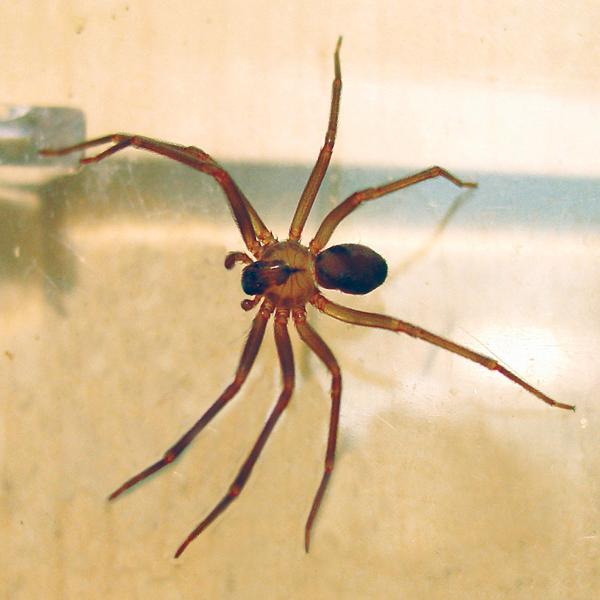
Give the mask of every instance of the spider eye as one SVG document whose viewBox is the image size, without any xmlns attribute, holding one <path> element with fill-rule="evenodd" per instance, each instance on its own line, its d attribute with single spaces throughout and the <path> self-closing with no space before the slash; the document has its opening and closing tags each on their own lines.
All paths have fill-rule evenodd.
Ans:
<svg viewBox="0 0 600 600">
<path fill-rule="evenodd" d="M 387 274 L 387 265 L 385 259 L 368 247 L 357 244 L 343 244 L 330 247 L 318 254 L 315 263 L 317 282 L 322 287 L 330 289 L 336 289 L 349 294 L 365 294 L 375 289 L 385 281 Z"/>
</svg>

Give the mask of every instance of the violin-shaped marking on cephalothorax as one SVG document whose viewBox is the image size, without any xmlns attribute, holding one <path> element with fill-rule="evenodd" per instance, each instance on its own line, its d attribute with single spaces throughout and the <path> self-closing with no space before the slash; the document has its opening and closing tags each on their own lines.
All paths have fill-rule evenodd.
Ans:
<svg viewBox="0 0 600 600">
<path fill-rule="evenodd" d="M 305 306 L 309 304 L 333 318 L 353 324 L 404 333 L 449 351 L 502 375 L 551 406 L 574 411 L 574 406 L 557 402 L 526 382 L 493 359 L 412 324 L 384 315 L 360 311 L 331 302 L 319 292 L 319 287 L 338 290 L 350 294 L 366 294 L 383 283 L 387 274 L 386 261 L 369 247 L 356 244 L 343 244 L 326 248 L 333 232 L 342 221 L 363 203 L 430 179 L 442 177 L 459 187 L 474 188 L 476 184 L 460 180 L 443 168 L 435 166 L 410 176 L 358 191 L 348 197 L 326 216 L 307 247 L 300 243 L 302 231 L 328 166 L 335 142 L 341 90 L 340 37 L 334 53 L 335 70 L 329 118 L 324 144 L 299 200 L 286 241 L 278 242 L 226 170 L 204 151 L 192 146 L 182 146 L 140 136 L 119 133 L 95 139 L 66 148 L 41 151 L 44 156 L 57 156 L 108 143 L 114 144 L 97 155 L 82 159 L 82 163 L 95 163 L 129 146 L 150 151 L 187 165 L 214 178 L 224 192 L 248 252 L 232 252 L 225 258 L 225 268 L 230 269 L 238 262 L 245 265 L 242 272 L 242 289 L 254 298 L 245 298 L 240 305 L 247 311 L 258 308 L 240 358 L 233 380 L 193 426 L 157 461 L 125 482 L 109 496 L 111 500 L 174 461 L 241 388 L 250 372 L 262 342 L 268 321 L 274 315 L 274 334 L 282 376 L 282 390 L 255 443 L 227 492 L 208 515 L 191 532 L 176 551 L 175 558 L 239 496 L 275 425 L 291 399 L 295 376 L 293 354 L 288 332 L 289 314 L 301 339 L 322 362 L 331 374 L 331 410 L 323 473 L 304 528 L 304 549 L 309 550 L 311 531 L 334 466 L 340 409 L 342 382 L 340 368 L 331 350 L 307 321 Z"/>
<path fill-rule="evenodd" d="M 317 291 L 314 276 L 314 258 L 306 247 L 297 242 L 289 240 L 274 243 L 265 248 L 260 259 L 246 266 L 242 272 L 242 288 L 247 295 L 261 295 L 270 300 L 275 307 L 291 308 L 297 306 L 304 306 Z"/>
</svg>

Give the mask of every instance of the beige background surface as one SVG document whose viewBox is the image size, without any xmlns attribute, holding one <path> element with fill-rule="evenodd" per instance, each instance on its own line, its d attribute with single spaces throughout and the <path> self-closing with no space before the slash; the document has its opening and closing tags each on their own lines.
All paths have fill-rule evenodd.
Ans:
<svg viewBox="0 0 600 600">
<path fill-rule="evenodd" d="M 489 1 L 289 2 L 280 7 L 270 1 L 240 2 L 236 0 L 194 2 L 42 1 L 2 3 L 2 58 L 4 64 L 0 90 L 4 102 L 71 105 L 85 110 L 92 136 L 125 129 L 168 140 L 199 143 L 220 158 L 307 162 L 321 142 L 330 90 L 331 57 L 337 36 L 343 35 L 344 95 L 337 161 L 362 164 L 427 165 L 436 161 L 488 170 L 584 173 L 597 172 L 595 119 L 600 86 L 596 65 L 600 44 L 596 31 L 600 10 L 596 2 Z"/>
<path fill-rule="evenodd" d="M 477 178 L 482 188 L 469 196 L 442 236 L 429 243 L 435 226 L 458 194 L 445 183 L 433 183 L 368 208 L 342 228 L 336 240 L 370 243 L 389 260 L 392 275 L 383 289 L 347 304 L 397 315 L 499 358 L 561 401 L 577 403 L 576 415 L 554 411 L 498 377 L 448 354 L 388 333 L 352 328 L 311 313 L 311 319 L 338 356 L 345 378 L 339 460 L 307 557 L 302 546 L 304 520 L 321 473 L 326 431 L 329 381 L 320 364 L 295 342 L 298 382 L 290 409 L 274 434 L 240 500 L 175 562 L 171 557 L 180 541 L 226 491 L 278 392 L 279 376 L 270 332 L 253 374 L 237 400 L 208 428 L 176 465 L 111 506 L 105 496 L 127 477 L 157 458 L 230 382 L 250 320 L 240 309 L 239 271 L 228 273 L 221 267 L 225 253 L 242 247 L 217 189 L 175 166 L 123 157 L 21 197 L 3 196 L 0 299 L 0 537 L 0 590 L 6 598 L 594 598 L 598 595 L 599 449 L 597 391 L 599 245 L 597 233 L 597 177 L 598 13 L 597 3 L 459 2 L 251 3 L 65 2 L 35 1 L 0 6 L 1 98 L 6 103 L 65 104 L 85 110 L 90 136 L 124 129 L 203 147 L 236 170 L 274 229 L 282 233 L 304 181 L 290 176 L 285 166 L 311 164 L 322 140 L 328 107 L 335 38 L 342 33 L 343 99 L 333 178 L 315 210 L 319 216 L 356 185 L 353 164 L 381 177 L 380 165 L 393 166 L 399 174 L 436 163 Z M 531 191 L 532 210 L 514 211 L 516 189 Z M 426 219 L 414 224 L 409 215 L 425 206 Z M 280 172 L 275 182 L 259 176 Z"/>
</svg>

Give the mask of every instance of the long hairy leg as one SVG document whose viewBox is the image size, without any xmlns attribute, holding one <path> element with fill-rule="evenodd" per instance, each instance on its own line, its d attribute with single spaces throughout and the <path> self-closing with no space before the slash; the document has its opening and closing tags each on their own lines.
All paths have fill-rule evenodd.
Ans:
<svg viewBox="0 0 600 600">
<path fill-rule="evenodd" d="M 173 462 L 185 449 L 192 441 L 217 414 L 237 393 L 245 381 L 255 360 L 264 336 L 266 325 L 274 308 L 265 300 L 254 319 L 252 327 L 242 353 L 233 381 L 192 427 L 171 447 L 167 450 L 161 459 L 129 479 L 124 483 L 109 496 L 109 500 L 113 500 L 132 487 Z"/>
<path fill-rule="evenodd" d="M 338 363 L 329 347 L 310 325 L 306 321 L 306 313 L 303 309 L 294 309 L 292 314 L 295 325 L 301 338 L 308 346 L 321 360 L 330 372 L 332 377 L 331 390 L 331 409 L 328 438 L 323 476 L 313 501 L 312 506 L 305 527 L 305 551 L 309 552 L 311 534 L 311 530 L 333 470 L 334 465 L 340 410 L 341 393 L 342 387 L 341 373 Z"/>
<path fill-rule="evenodd" d="M 558 402 L 548 396 L 519 377 L 492 358 L 473 351 L 466 347 L 453 342 L 445 338 L 432 333 L 418 326 L 384 315 L 360 311 L 337 304 L 327 299 L 322 294 L 318 294 L 310 301 L 313 305 L 329 316 L 348 323 L 369 327 L 379 328 L 407 334 L 413 337 L 417 338 L 461 356 L 482 366 L 489 370 L 497 372 L 518 385 L 550 406 L 568 410 L 575 410 L 575 406 Z"/>
<path fill-rule="evenodd" d="M 462 181 L 446 170 L 438 166 L 434 166 L 416 174 L 393 181 L 378 187 L 367 188 L 354 193 L 343 201 L 326 216 L 309 246 L 312 252 L 316 254 L 324 248 L 337 226 L 345 218 L 364 202 L 376 199 L 399 190 L 433 178 L 442 177 L 459 187 L 476 188 L 476 183 Z"/>
<path fill-rule="evenodd" d="M 249 201 L 242 192 L 227 171 L 205 152 L 193 146 L 186 147 L 138 135 L 123 133 L 116 133 L 83 142 L 72 146 L 56 149 L 44 149 L 39 151 L 42 156 L 58 156 L 102 145 L 114 144 L 105 150 L 94 156 L 81 159 L 81 164 L 96 163 L 120 151 L 130 147 L 146 150 L 166 157 L 181 163 L 213 177 L 220 186 L 227 197 L 233 216 L 248 249 L 256 256 L 260 254 L 260 241 L 267 243 L 272 242 L 274 238 Z"/>
<path fill-rule="evenodd" d="M 187 537 L 177 550 L 174 558 L 178 558 L 191 542 L 197 537 L 239 496 L 249 477 L 257 460 L 276 424 L 289 402 L 293 391 L 295 375 L 293 355 L 287 325 L 290 310 L 284 309 L 277 309 L 275 316 L 275 340 L 282 373 L 283 388 L 278 399 L 250 453 L 244 462 L 228 491 L 208 515 Z"/>
<path fill-rule="evenodd" d="M 341 36 L 337 42 L 334 57 L 334 78 L 332 86 L 332 94 L 329 120 L 324 143 L 317 160 L 304 189 L 296 209 L 289 231 L 289 239 L 297 241 L 301 236 L 305 224 L 329 164 L 335 143 L 342 85 L 339 55 L 342 40 Z"/>
</svg>

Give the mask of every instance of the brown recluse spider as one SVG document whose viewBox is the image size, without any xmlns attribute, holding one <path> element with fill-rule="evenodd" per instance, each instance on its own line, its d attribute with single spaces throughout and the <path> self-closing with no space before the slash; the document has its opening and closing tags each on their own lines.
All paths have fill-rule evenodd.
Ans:
<svg viewBox="0 0 600 600">
<path fill-rule="evenodd" d="M 464 182 L 441 167 L 435 166 L 410 176 L 353 193 L 327 215 L 308 246 L 300 244 L 302 231 L 329 164 L 335 141 L 342 82 L 339 56 L 341 37 L 337 43 L 334 55 L 335 76 L 333 81 L 329 120 L 324 143 L 299 201 L 290 226 L 288 239 L 280 242 L 274 237 L 227 171 L 205 152 L 193 146 L 186 147 L 140 136 L 118 133 L 91 140 L 61 149 L 45 149 L 40 152 L 46 156 L 57 156 L 108 143 L 114 144 L 95 156 L 81 159 L 81 164 L 96 163 L 130 146 L 156 153 L 189 166 L 213 177 L 223 190 L 250 256 L 243 252 L 228 253 L 224 265 L 229 270 L 237 263 L 243 263 L 242 290 L 254 298 L 242 300 L 242 308 L 247 311 L 260 304 L 245 345 L 233 380 L 196 423 L 156 462 L 125 482 L 108 497 L 112 501 L 130 488 L 173 462 L 216 415 L 236 394 L 244 383 L 256 358 L 269 319 L 274 312 L 275 339 L 283 381 L 283 388 L 253 447 L 227 492 L 208 515 L 191 532 L 176 551 L 175 558 L 238 497 L 279 418 L 290 401 L 294 385 L 294 363 L 287 325 L 290 315 L 301 339 L 324 364 L 331 374 L 331 412 L 323 475 L 312 504 L 305 527 L 305 551 L 309 550 L 311 530 L 333 469 L 340 412 L 341 372 L 333 352 L 307 321 L 305 307 L 307 303 L 329 316 L 352 324 L 404 333 L 459 355 L 507 378 L 551 406 L 575 411 L 574 406 L 557 402 L 526 382 L 495 360 L 407 322 L 389 316 L 356 310 L 332 302 L 319 292 L 319 287 L 338 290 L 351 294 L 366 294 L 383 283 L 387 274 L 387 265 L 384 259 L 370 248 L 356 244 L 341 244 L 324 249 L 337 226 L 361 204 L 429 179 L 442 177 L 459 187 L 476 187 L 475 183 Z"/>
</svg>

